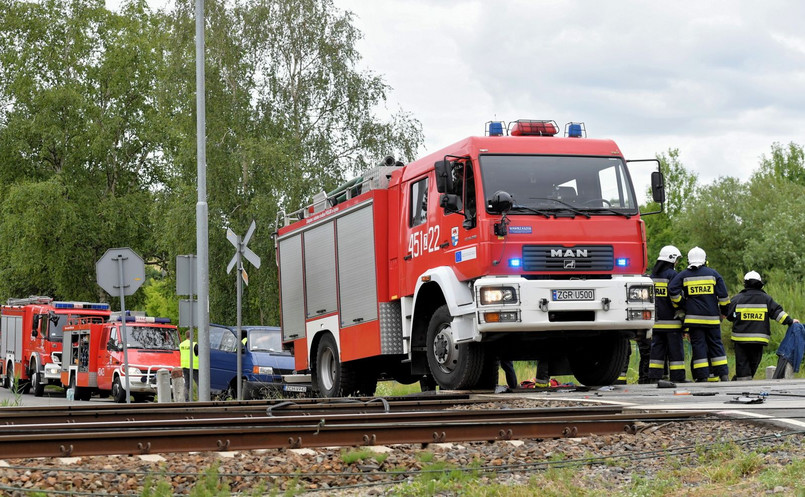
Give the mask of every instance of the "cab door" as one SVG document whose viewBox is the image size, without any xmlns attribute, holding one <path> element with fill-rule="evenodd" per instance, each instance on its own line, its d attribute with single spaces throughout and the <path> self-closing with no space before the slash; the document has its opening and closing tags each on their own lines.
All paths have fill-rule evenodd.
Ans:
<svg viewBox="0 0 805 497">
<path fill-rule="evenodd" d="M 463 281 L 481 275 L 481 250 L 479 230 L 477 226 L 477 201 L 476 171 L 471 159 L 466 157 L 454 157 L 445 161 L 446 172 L 451 178 L 440 197 L 435 216 L 444 234 L 444 243 L 441 244 L 442 250 L 440 265 L 453 267 L 458 279 Z"/>
<path fill-rule="evenodd" d="M 429 268 L 435 267 L 431 259 L 431 255 L 439 251 L 443 235 L 433 213 L 437 207 L 438 197 L 431 172 L 404 183 L 403 205 L 405 210 L 403 217 L 400 242 L 403 254 L 401 268 L 401 273 L 403 284 L 403 294 L 408 295 L 413 294 L 419 276 Z"/>
</svg>

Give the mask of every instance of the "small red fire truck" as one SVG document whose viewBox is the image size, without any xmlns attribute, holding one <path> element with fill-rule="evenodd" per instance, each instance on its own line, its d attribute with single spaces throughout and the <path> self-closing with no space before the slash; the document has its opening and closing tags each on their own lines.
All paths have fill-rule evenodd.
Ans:
<svg viewBox="0 0 805 497">
<path fill-rule="evenodd" d="M 64 328 L 63 337 L 64 351 L 60 374 L 61 382 L 65 388 L 73 388 L 75 400 L 89 400 L 93 392 L 112 395 L 116 403 L 126 402 L 126 375 L 128 374 L 130 393 L 138 403 L 152 398 L 156 392 L 156 372 L 163 368 L 171 371 L 181 368 L 178 331 L 176 326 L 170 325 L 170 318 L 155 318 L 142 315 L 126 315 L 126 326 L 128 370 L 124 369 L 124 354 L 121 315 L 114 313 L 107 323 L 85 322 Z"/>
<path fill-rule="evenodd" d="M 41 396 L 47 384 L 61 384 L 60 380 L 62 347 L 62 333 L 64 327 L 80 318 L 90 318 L 100 322 L 105 321 L 111 313 L 107 303 L 96 303 L 53 301 L 51 297 L 32 296 L 25 298 L 11 298 L 0 310 L 0 350 L 2 378 L 3 384 L 8 388 L 16 388 L 25 392 L 31 390 L 35 396 Z"/>
<path fill-rule="evenodd" d="M 562 138 L 555 122 L 522 120 L 510 123 L 489 122 L 485 137 L 470 137 L 405 166 L 390 157 L 378 167 L 331 192 L 315 195 L 312 205 L 291 213 L 279 213 L 276 240 L 284 346 L 294 352 L 297 374 L 310 373 L 314 389 L 322 396 L 373 394 L 378 379 L 392 378 L 405 384 L 417 381 L 447 389 L 490 388 L 496 384 L 500 359 L 549 361 L 552 375 L 572 374 L 584 385 L 612 384 L 626 363 L 630 338 L 644 334 L 654 326 L 653 281 L 644 275 L 647 265 L 645 230 L 625 158 L 614 141 L 587 139 L 583 123 L 569 123 Z M 651 181 L 654 201 L 664 202 L 663 180 L 658 164 Z"/>
</svg>

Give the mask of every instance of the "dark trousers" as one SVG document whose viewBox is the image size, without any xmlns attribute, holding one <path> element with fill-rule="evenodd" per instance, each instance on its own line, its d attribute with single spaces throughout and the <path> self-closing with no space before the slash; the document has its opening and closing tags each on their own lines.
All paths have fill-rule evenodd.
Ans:
<svg viewBox="0 0 805 497">
<path fill-rule="evenodd" d="M 681 331 L 662 331 L 654 330 L 652 337 L 650 356 L 649 372 L 648 375 L 650 379 L 661 379 L 664 372 L 667 360 L 670 371 L 670 381 L 683 381 L 686 375 L 684 363 L 684 351 L 682 333 Z"/>
<path fill-rule="evenodd" d="M 721 338 L 721 331 L 719 326 L 714 327 L 690 327 L 688 331 L 691 343 L 693 368 L 692 377 L 697 380 L 706 379 L 712 374 L 717 377 L 725 376 L 729 374 L 725 350 Z"/>
<path fill-rule="evenodd" d="M 754 377 L 762 359 L 764 344 L 758 343 L 750 343 L 734 342 L 736 365 L 736 377 Z"/>
<path fill-rule="evenodd" d="M 518 384 L 516 373 L 512 361 L 506 360 L 501 360 L 500 363 L 505 375 L 507 384 L 510 389 L 517 388 Z"/>
<path fill-rule="evenodd" d="M 649 375 L 650 355 L 652 339 L 638 338 L 635 340 L 639 354 L 638 371 L 638 383 L 646 383 L 650 377 Z M 621 382 L 625 383 L 627 376 L 631 354 L 631 346 L 630 344 L 628 351 L 626 364 L 618 379 Z"/>
<path fill-rule="evenodd" d="M 194 384 L 197 385 L 198 381 L 198 369 L 193 369 L 193 382 L 190 381 L 190 372 L 189 368 L 183 368 L 183 377 L 185 381 L 185 401 L 189 401 L 191 399 L 192 393 L 194 389 Z"/>
</svg>

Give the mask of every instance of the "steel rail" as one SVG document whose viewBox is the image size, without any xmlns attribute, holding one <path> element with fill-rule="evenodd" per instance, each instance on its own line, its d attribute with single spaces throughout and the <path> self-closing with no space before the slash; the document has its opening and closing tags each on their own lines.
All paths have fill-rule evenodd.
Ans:
<svg viewBox="0 0 805 497">
<path fill-rule="evenodd" d="M 82 404 L 56 407 L 9 407 L 0 409 L 0 426 L 8 426 L 55 423 L 78 423 L 112 421 L 167 420 L 182 419 L 215 419 L 229 417 L 277 416 L 334 414 L 340 413 L 389 412 L 454 409 L 459 406 L 469 410 L 476 406 L 491 404 L 489 400 L 470 399 L 466 396 L 456 397 L 452 396 L 423 399 L 383 399 L 377 398 L 355 399 L 306 399 L 302 402 L 292 401 L 263 401 L 192 403 L 140 404 L 121 405 L 117 404 L 91 405 Z M 578 409 L 580 413 L 595 410 L 602 412 L 620 412 L 620 407 L 602 406 L 581 406 L 567 409 Z M 537 409 L 549 410 L 554 408 L 546 407 Z"/>
<path fill-rule="evenodd" d="M 487 417 L 472 416 L 456 419 L 449 416 L 463 411 L 441 412 L 447 416 L 436 419 L 419 419 L 411 415 L 404 420 L 394 414 L 380 415 L 366 414 L 357 418 L 346 416 L 282 418 L 271 418 L 235 419 L 231 424 L 225 423 L 201 425 L 204 420 L 191 420 L 183 427 L 144 427 L 138 422 L 125 428 L 110 426 L 103 429 L 88 423 L 82 426 L 73 425 L 69 431 L 61 431 L 55 426 L 45 429 L 33 429 L 28 432 L 4 433 L 0 436 L 0 454 L 13 454 L 18 458 L 207 451 L 217 451 L 338 446 L 364 446 L 385 444 L 483 441 L 572 437 L 593 434 L 635 432 L 635 421 L 654 421 L 702 414 L 698 413 L 642 414 L 600 414 L 526 418 L 515 415 L 516 409 L 484 411 Z"/>
</svg>

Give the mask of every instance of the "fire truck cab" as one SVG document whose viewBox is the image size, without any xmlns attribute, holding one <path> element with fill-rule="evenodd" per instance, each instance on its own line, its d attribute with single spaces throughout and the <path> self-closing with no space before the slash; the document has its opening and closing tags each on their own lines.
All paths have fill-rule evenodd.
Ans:
<svg viewBox="0 0 805 497">
<path fill-rule="evenodd" d="M 162 368 L 172 371 L 181 367 L 177 326 L 170 325 L 170 318 L 155 318 L 142 315 L 126 317 L 126 350 L 128 358 L 128 371 L 124 366 L 123 334 L 121 316 L 117 313 L 108 322 L 100 323 L 89 320 L 64 328 L 63 337 L 64 360 L 61 365 L 60 380 L 65 388 L 73 388 L 75 400 L 89 400 L 93 392 L 112 395 L 116 403 L 126 402 L 126 374 L 131 394 L 135 401 L 144 401 L 153 397 L 156 392 L 156 372 Z"/>
<path fill-rule="evenodd" d="M 51 297 L 32 296 L 25 298 L 11 298 L 0 310 L 0 350 L 2 377 L 4 386 L 26 392 L 30 390 L 36 396 L 41 396 L 47 384 L 61 385 L 60 376 L 62 356 L 62 337 L 64 327 L 82 318 L 90 318 L 101 322 L 106 320 L 110 314 L 109 304 L 97 303 L 54 301 Z"/>
<path fill-rule="evenodd" d="M 648 276 L 645 230 L 626 160 L 614 141 L 587 139 L 583 123 L 569 123 L 562 138 L 555 122 L 522 120 L 511 123 L 488 122 L 486 136 L 468 138 L 404 166 L 390 157 L 377 168 L 331 192 L 316 196 L 313 205 L 280 217 L 276 238 L 284 344 L 294 352 L 297 371 L 310 373 L 314 389 L 324 396 L 374 393 L 377 380 L 388 378 L 447 389 L 492 388 L 496 383 L 500 359 L 550 361 L 551 375 L 572 374 L 584 385 L 612 384 L 626 363 L 630 338 L 644 334 L 654 326 L 654 287 Z M 659 170 L 651 174 L 654 201 L 664 202 L 663 178 Z"/>
</svg>

